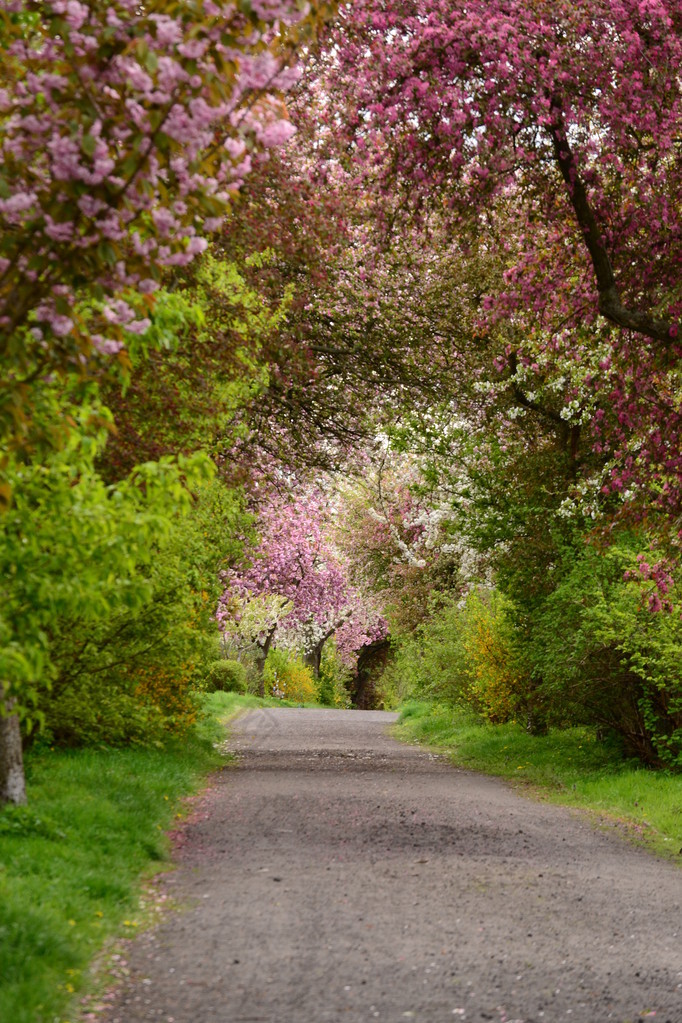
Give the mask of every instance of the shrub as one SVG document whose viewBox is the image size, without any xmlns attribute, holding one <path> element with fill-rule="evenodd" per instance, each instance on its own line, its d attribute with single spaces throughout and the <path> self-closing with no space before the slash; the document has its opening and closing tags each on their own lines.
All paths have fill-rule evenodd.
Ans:
<svg viewBox="0 0 682 1023">
<path fill-rule="evenodd" d="M 213 662 L 208 666 L 205 677 L 206 686 L 209 691 L 214 691 L 246 693 L 247 689 L 247 674 L 246 669 L 242 663 L 236 660 L 222 659 Z"/>
<path fill-rule="evenodd" d="M 351 678 L 351 671 L 342 661 L 338 653 L 333 637 L 323 647 L 318 683 L 320 702 L 325 706 L 345 708 L 350 707 L 350 699 L 347 686 Z"/>
<path fill-rule="evenodd" d="M 155 668 L 143 669 L 138 673 L 138 681 L 134 694 L 135 699 L 144 707 L 161 715 L 165 731 L 175 734 L 185 734 L 197 723 L 198 695 L 191 684 L 191 666 L 184 666 L 178 673 L 160 666 Z"/>
<path fill-rule="evenodd" d="M 517 637 L 510 617 L 511 604 L 498 590 L 477 590 L 470 593 L 460 614 L 459 625 L 461 631 L 464 656 L 464 669 L 466 676 L 465 702 L 491 723 L 513 721 L 525 706 L 528 693 L 528 680 L 517 649 Z"/>
<path fill-rule="evenodd" d="M 128 744 L 158 744 L 169 734 L 184 735 L 193 727 L 197 719 L 197 698 L 189 665 L 175 670 L 167 666 L 150 664 L 145 666 L 121 666 L 106 679 L 86 674 L 64 684 L 59 678 L 43 702 L 46 718 L 46 735 L 52 743 L 71 747 L 85 745 L 107 747 Z"/>
<path fill-rule="evenodd" d="M 563 566 L 562 577 L 555 591 L 535 614 L 531 655 L 548 703 L 564 708 L 565 715 L 575 722 L 591 723 L 621 735 L 627 752 L 654 766 L 682 769 L 682 600 L 678 587 L 671 585 L 663 607 L 654 584 L 642 573 L 641 537 L 623 535 L 606 551 L 589 545 Z"/>
<path fill-rule="evenodd" d="M 47 719 L 43 738 L 56 745 L 72 747 L 83 746 L 106 747 L 126 745 L 154 745 L 162 741 L 165 729 L 162 713 L 148 701 L 136 698 L 134 694 L 117 687 L 103 686 L 100 679 L 84 678 L 79 685 L 59 688 L 49 694 L 49 701 L 46 705 Z"/>
<path fill-rule="evenodd" d="M 297 657 L 283 650 L 275 649 L 268 653 L 263 674 L 266 695 L 301 703 L 308 702 L 318 702 L 320 697 L 319 685 L 313 674 L 312 670 Z"/>
<path fill-rule="evenodd" d="M 238 496 L 215 482 L 198 487 L 191 506 L 184 515 L 170 515 L 166 524 L 154 521 L 140 539 L 127 529 L 127 519 L 122 519 L 118 570 L 103 559 L 98 575 L 77 578 L 83 592 L 78 602 L 60 598 L 45 631 L 50 673 L 35 697 L 36 709 L 54 743 L 111 745 L 158 740 L 169 732 L 184 732 L 195 720 L 194 689 L 202 671 L 193 666 L 209 663 L 217 657 L 217 627 L 212 615 L 221 587 L 219 571 L 227 551 L 231 556 L 237 548 L 230 537 L 243 521 Z M 4 638 L 0 613 L 0 641 Z M 45 530 L 47 544 L 51 531 Z"/>
<path fill-rule="evenodd" d="M 431 697 L 452 705 L 469 707 L 492 723 L 512 720 L 524 710 L 528 691 L 528 679 L 518 652 L 516 634 L 510 615 L 511 603 L 497 590 L 471 591 L 464 602 L 452 599 L 440 608 L 410 636 L 403 639 L 398 645 L 396 661 L 389 668 L 386 685 L 396 687 L 402 697 L 414 695 Z M 402 676 L 403 682 L 395 683 Z"/>
</svg>

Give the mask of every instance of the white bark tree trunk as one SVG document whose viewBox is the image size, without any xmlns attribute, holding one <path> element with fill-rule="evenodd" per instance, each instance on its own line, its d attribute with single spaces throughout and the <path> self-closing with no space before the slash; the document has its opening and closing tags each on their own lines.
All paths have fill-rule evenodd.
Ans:
<svg viewBox="0 0 682 1023">
<path fill-rule="evenodd" d="M 5 704 L 3 687 L 0 683 L 0 707 L 2 711 L 0 715 L 0 805 L 7 802 L 15 804 L 26 804 L 26 793 L 20 725 L 18 716 L 11 713 L 11 704 Z"/>
</svg>

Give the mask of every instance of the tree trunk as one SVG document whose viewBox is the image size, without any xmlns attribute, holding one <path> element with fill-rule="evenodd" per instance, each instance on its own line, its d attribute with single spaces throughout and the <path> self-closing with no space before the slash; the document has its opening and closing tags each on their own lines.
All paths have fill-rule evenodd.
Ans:
<svg viewBox="0 0 682 1023">
<path fill-rule="evenodd" d="M 26 795 L 21 734 L 18 715 L 10 713 L 12 704 L 3 700 L 4 689 L 0 684 L 0 716 L 0 805 L 7 802 L 15 804 L 26 804 Z"/>
<path fill-rule="evenodd" d="M 259 651 L 255 661 L 258 678 L 258 696 L 264 697 L 265 693 L 264 671 L 265 663 L 270 648 L 276 631 L 276 625 L 262 644 L 257 644 Z"/>
<path fill-rule="evenodd" d="M 259 646 L 255 661 L 255 666 L 258 679 L 258 689 L 257 694 L 260 698 L 264 696 L 264 669 L 267 652 L 263 652 L 263 648 Z"/>
<path fill-rule="evenodd" d="M 389 637 L 366 645 L 359 652 L 355 676 L 351 683 L 350 694 L 353 706 L 358 709 L 375 709 L 377 702 L 375 685 L 385 669 L 391 653 L 391 646 Z"/>
<path fill-rule="evenodd" d="M 312 649 L 304 655 L 304 663 L 312 669 L 315 678 L 319 678 L 321 665 L 321 659 L 323 647 L 326 641 L 326 637 Z"/>
<path fill-rule="evenodd" d="M 315 679 L 319 678 L 320 673 L 322 652 L 325 644 L 352 615 L 352 610 L 348 610 L 329 628 L 327 632 L 318 642 L 314 648 L 304 655 L 304 663 L 312 669 Z"/>
</svg>

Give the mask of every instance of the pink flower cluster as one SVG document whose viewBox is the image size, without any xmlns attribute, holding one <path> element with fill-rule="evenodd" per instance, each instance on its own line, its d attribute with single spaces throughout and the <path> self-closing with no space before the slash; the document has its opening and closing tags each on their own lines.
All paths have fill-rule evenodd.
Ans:
<svg viewBox="0 0 682 1023">
<path fill-rule="evenodd" d="M 102 4 L 89 0 L 48 0 L 40 5 L 4 0 L 0 7 L 16 16 L 4 21 L 4 81 L 0 96 L 0 328 L 8 335 L 27 322 L 39 322 L 45 336 L 60 338 L 54 358 L 79 361 L 88 337 L 79 338 L 73 307 L 84 289 L 94 290 L 107 307 L 108 325 L 140 331 L 118 300 L 121 292 L 160 276 L 163 267 L 184 266 L 206 247 L 206 234 L 216 229 L 251 165 L 251 152 L 284 143 L 292 132 L 280 96 L 296 77 L 275 46 L 280 30 L 305 16 L 306 5 L 296 0 L 245 5 L 216 0 L 195 5 L 142 6 L 130 0 Z"/>
<path fill-rule="evenodd" d="M 386 635 L 386 624 L 379 614 L 351 584 L 340 554 L 330 539 L 332 513 L 324 493 L 312 490 L 292 498 L 275 496 L 262 508 L 259 519 L 260 542 L 253 552 L 251 565 L 242 571 L 233 571 L 226 579 L 226 587 L 216 615 L 218 622 L 228 623 L 232 615 L 231 602 L 234 596 L 241 598 L 268 596 L 283 597 L 292 603 L 278 628 L 283 640 L 290 639 L 309 649 L 338 631 L 341 652 L 349 658 L 363 645 Z"/>
<path fill-rule="evenodd" d="M 626 572 L 624 578 L 633 581 L 639 580 L 654 584 L 647 597 L 647 603 L 649 610 L 653 613 L 664 611 L 670 613 L 674 610 L 670 595 L 674 585 L 673 568 L 671 562 L 666 559 L 654 564 L 650 564 L 645 555 L 641 554 L 637 556 L 637 573 L 630 571 Z"/>
</svg>

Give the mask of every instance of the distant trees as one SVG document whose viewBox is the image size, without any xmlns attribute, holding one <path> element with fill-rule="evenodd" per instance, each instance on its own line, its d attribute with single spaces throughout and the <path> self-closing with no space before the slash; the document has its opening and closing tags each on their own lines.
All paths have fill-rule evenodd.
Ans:
<svg viewBox="0 0 682 1023">
<path fill-rule="evenodd" d="M 385 621 L 352 584 L 340 550 L 333 542 L 333 517 L 327 496 L 319 490 L 300 489 L 291 496 L 273 496 L 262 504 L 256 526 L 259 537 L 244 568 L 225 573 L 225 586 L 217 617 L 226 633 L 256 646 L 258 650 L 258 668 L 261 676 L 268 652 L 274 643 L 301 651 L 315 672 L 319 673 L 322 650 L 328 640 L 336 636 L 340 652 L 351 658 L 365 644 L 385 635 Z"/>
</svg>

